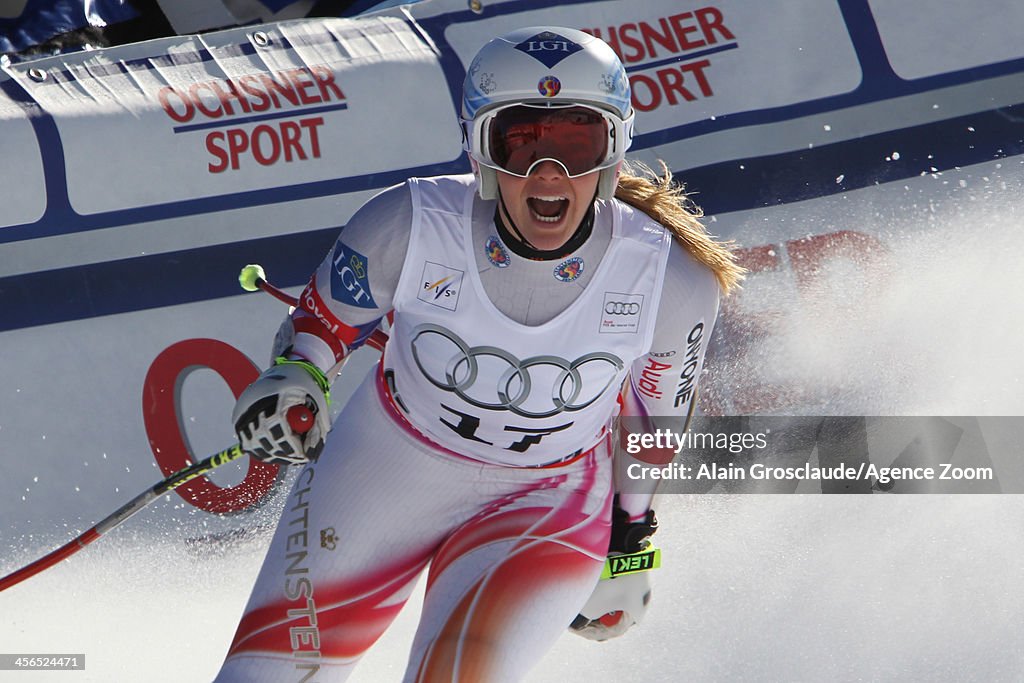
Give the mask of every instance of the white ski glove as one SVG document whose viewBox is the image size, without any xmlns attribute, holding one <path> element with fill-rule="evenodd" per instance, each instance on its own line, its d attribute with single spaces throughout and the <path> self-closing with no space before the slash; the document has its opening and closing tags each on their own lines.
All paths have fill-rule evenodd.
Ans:
<svg viewBox="0 0 1024 683">
<path fill-rule="evenodd" d="M 626 512 L 615 506 L 613 510 L 612 534 L 609 547 L 609 565 L 612 569 L 611 576 L 600 580 L 590 598 L 569 627 L 572 632 L 591 640 L 602 641 L 621 636 L 632 626 L 641 622 L 646 613 L 651 594 L 648 570 L 657 566 L 649 538 L 657 529 L 658 523 L 653 510 L 648 511 L 647 516 L 643 521 L 630 523 Z M 615 568 L 620 564 L 632 567 L 621 575 L 615 575 L 625 567 Z M 615 558 L 623 558 L 618 563 Z"/>
<path fill-rule="evenodd" d="M 325 437 L 330 428 L 328 385 L 326 377 L 316 366 L 305 361 L 290 361 L 279 357 L 275 365 L 262 373 L 238 398 L 232 418 L 242 451 L 264 462 L 287 465 L 300 465 L 317 459 L 323 448 Z"/>
</svg>

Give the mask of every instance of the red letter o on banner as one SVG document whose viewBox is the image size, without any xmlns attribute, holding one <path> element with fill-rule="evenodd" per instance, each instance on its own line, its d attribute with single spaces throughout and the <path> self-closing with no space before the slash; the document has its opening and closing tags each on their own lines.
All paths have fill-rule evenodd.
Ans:
<svg viewBox="0 0 1024 683">
<path fill-rule="evenodd" d="M 188 374 L 197 369 L 210 368 L 223 378 L 236 398 L 258 376 L 259 370 L 243 353 L 226 343 L 211 339 L 191 339 L 178 342 L 168 347 L 155 358 L 146 376 L 143 397 L 144 424 L 154 456 L 164 475 L 168 476 L 196 462 L 189 451 L 180 426 L 180 390 Z M 270 490 L 279 472 L 279 467 L 250 458 L 249 468 L 244 479 L 239 485 L 225 488 L 216 485 L 205 476 L 195 478 L 175 490 L 187 503 L 212 513 L 236 512 L 249 508 L 262 500 Z"/>
</svg>

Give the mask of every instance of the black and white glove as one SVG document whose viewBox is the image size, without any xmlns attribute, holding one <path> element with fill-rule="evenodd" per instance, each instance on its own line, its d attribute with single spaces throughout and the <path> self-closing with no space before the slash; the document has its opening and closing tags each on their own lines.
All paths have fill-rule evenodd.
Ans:
<svg viewBox="0 0 1024 683">
<path fill-rule="evenodd" d="M 590 598 L 569 627 L 572 632 L 590 640 L 603 641 L 623 635 L 628 629 L 642 620 L 646 613 L 651 594 L 648 570 L 600 579 Z M 658 522 L 653 510 L 649 510 L 645 519 L 638 522 L 630 522 L 628 513 L 616 506 L 613 509 L 612 530 L 608 554 L 610 558 L 646 551 L 650 545 L 650 537 L 658 529 Z"/>
<path fill-rule="evenodd" d="M 323 373 L 314 365 L 307 362 L 278 359 L 276 365 L 263 372 L 238 398 L 232 418 L 242 451 L 264 462 L 286 465 L 300 465 L 317 459 L 324 446 L 324 440 L 330 427 L 328 404 L 328 382 Z"/>
</svg>

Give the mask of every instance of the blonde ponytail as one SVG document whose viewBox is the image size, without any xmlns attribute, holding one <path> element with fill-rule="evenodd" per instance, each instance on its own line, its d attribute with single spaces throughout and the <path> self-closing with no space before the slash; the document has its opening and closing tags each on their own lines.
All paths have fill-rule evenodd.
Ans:
<svg viewBox="0 0 1024 683">
<path fill-rule="evenodd" d="M 738 265 L 731 249 L 733 243 L 719 241 L 709 234 L 700 221 L 704 213 L 689 199 L 681 185 L 674 183 L 671 171 L 661 162 L 662 172 L 660 176 L 645 164 L 633 161 L 623 163 L 616 190 L 615 197 L 646 214 L 670 231 L 694 258 L 710 268 L 716 277 L 723 293 L 727 294 L 739 285 L 746 271 Z"/>
</svg>

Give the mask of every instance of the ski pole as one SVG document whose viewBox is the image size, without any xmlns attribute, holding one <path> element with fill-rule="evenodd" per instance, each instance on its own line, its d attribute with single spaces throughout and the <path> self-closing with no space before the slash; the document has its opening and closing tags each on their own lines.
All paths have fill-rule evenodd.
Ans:
<svg viewBox="0 0 1024 683">
<path fill-rule="evenodd" d="M 94 526 L 62 546 L 24 567 L 0 579 L 0 592 L 20 583 L 71 556 L 113 529 L 144 508 L 154 500 L 191 480 L 244 455 L 239 445 L 235 444 L 230 447 L 182 469 L 140 494 Z M 262 290 L 290 306 L 297 306 L 298 300 L 266 281 L 264 269 L 254 264 L 243 267 L 238 280 L 245 291 Z M 313 413 L 304 406 L 295 406 L 290 409 L 287 417 L 293 429 L 301 433 L 312 427 Z M 382 351 L 387 339 L 387 334 L 377 328 L 366 342 L 371 346 Z"/>
<path fill-rule="evenodd" d="M 67 543 L 39 559 L 0 579 L 0 592 L 33 576 L 69 557 L 110 531 L 160 497 L 193 479 L 239 458 L 244 454 L 239 445 L 234 445 L 176 472 L 137 496 L 94 526 Z M 308 430 L 313 425 L 313 413 L 305 406 L 298 405 L 289 409 L 287 418 L 293 429 L 301 433 Z"/>
<path fill-rule="evenodd" d="M 298 307 L 298 300 L 282 290 L 273 285 L 265 279 L 266 275 L 264 269 L 258 264 L 250 264 L 243 267 L 239 275 L 239 282 L 242 288 L 247 291 L 254 291 L 261 290 L 273 296 L 284 303 L 294 307 Z"/>
<path fill-rule="evenodd" d="M 250 264 L 243 267 L 239 275 L 239 282 L 242 288 L 247 291 L 254 291 L 261 290 L 267 293 L 290 306 L 297 307 L 299 303 L 297 299 L 267 281 L 264 269 L 258 264 Z M 365 343 L 379 351 L 383 351 L 388 336 L 383 330 L 375 329 Z"/>
</svg>

